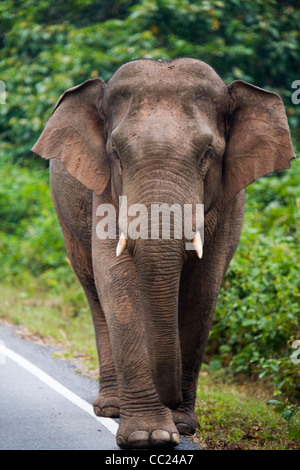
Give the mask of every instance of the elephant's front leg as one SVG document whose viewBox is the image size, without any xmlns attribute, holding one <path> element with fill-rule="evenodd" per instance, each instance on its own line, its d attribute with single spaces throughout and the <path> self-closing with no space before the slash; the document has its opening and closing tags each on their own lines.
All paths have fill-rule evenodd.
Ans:
<svg viewBox="0 0 300 470">
<path fill-rule="evenodd" d="M 116 240 L 94 240 L 93 251 L 95 281 L 108 326 L 113 357 L 117 376 L 120 400 L 120 423 L 117 435 L 117 444 L 123 448 L 141 448 L 164 444 L 173 446 L 179 444 L 179 435 L 173 420 L 171 411 L 160 401 L 152 378 L 146 342 L 141 303 L 139 297 L 135 268 L 131 257 L 126 250 L 119 259 L 115 256 Z"/>
<path fill-rule="evenodd" d="M 205 349 L 210 329 L 212 316 L 214 311 L 221 283 L 221 281 L 216 282 L 215 271 L 202 269 L 205 264 L 204 258 L 202 261 L 197 260 L 190 266 L 185 269 L 182 274 L 179 298 L 179 323 L 180 339 L 182 358 L 182 393 L 183 401 L 173 413 L 173 417 L 180 434 L 193 434 L 196 430 L 198 423 L 195 413 L 195 406 L 197 385 L 199 372 Z"/>
<path fill-rule="evenodd" d="M 179 320 L 180 340 L 182 356 L 182 391 L 183 401 L 173 414 L 174 419 L 180 434 L 191 434 L 195 432 L 197 425 L 197 419 L 194 411 L 199 371 L 207 343 L 213 315 L 222 283 L 229 264 L 236 250 L 238 244 L 243 221 L 244 207 L 244 192 L 241 192 L 225 209 L 213 212 L 205 219 L 207 230 L 203 257 L 200 261 L 192 254 L 182 273 L 179 297 Z M 213 234 L 209 234 L 214 221 L 219 222 L 215 226 Z"/>
</svg>

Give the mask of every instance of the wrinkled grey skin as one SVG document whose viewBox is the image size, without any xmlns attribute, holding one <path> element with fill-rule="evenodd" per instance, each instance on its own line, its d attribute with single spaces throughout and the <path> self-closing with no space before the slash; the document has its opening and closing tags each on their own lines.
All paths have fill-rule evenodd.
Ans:
<svg viewBox="0 0 300 470">
<path fill-rule="evenodd" d="M 100 391 L 94 402 L 95 414 L 102 416 L 120 416 L 117 444 L 124 448 L 164 445 L 176 446 L 179 442 L 179 433 L 194 433 L 197 423 L 194 408 L 198 374 L 221 284 L 230 261 L 237 247 L 242 226 L 244 209 L 244 188 L 257 178 L 277 169 L 288 168 L 294 155 L 284 108 L 279 96 L 241 81 L 226 86 L 212 68 L 198 60 L 184 58 L 169 62 L 139 60 L 123 65 L 106 84 L 99 79 L 91 80 L 66 92 L 60 99 L 33 151 L 51 160 L 50 167 L 52 196 L 65 239 L 68 256 L 88 299 L 94 322 L 100 366 Z M 124 252 L 116 258 L 117 239 L 100 240 L 96 235 L 96 208 L 103 203 L 113 203 L 117 210 L 119 195 L 127 195 L 129 205 L 139 202 L 149 208 L 151 203 L 205 204 L 205 237 L 203 258 L 199 259 L 195 251 L 185 251 L 185 239 L 128 240 Z"/>
</svg>

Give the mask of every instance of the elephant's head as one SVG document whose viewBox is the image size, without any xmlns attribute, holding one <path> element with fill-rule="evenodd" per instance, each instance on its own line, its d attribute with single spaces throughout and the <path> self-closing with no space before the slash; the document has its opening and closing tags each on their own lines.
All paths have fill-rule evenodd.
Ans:
<svg viewBox="0 0 300 470">
<path fill-rule="evenodd" d="M 107 190 L 117 206 L 119 195 L 127 195 L 129 207 L 137 202 L 148 207 L 152 204 L 204 204 L 206 214 L 221 200 L 230 201 L 244 188 L 258 178 L 276 170 L 288 168 L 294 155 L 284 106 L 279 96 L 239 80 L 227 86 L 210 66 L 198 60 L 182 58 L 169 62 L 146 60 L 133 61 L 120 67 L 106 85 L 101 79 L 90 80 L 69 90 L 60 98 L 46 127 L 32 151 L 48 159 L 56 158 L 61 160 L 70 174 L 98 195 Z M 146 310 L 152 311 L 147 317 L 154 360 L 154 377 L 170 377 L 169 370 L 180 382 L 179 344 L 175 318 L 177 314 L 180 274 L 186 254 L 182 240 L 146 240 L 128 241 L 128 247 L 136 265 L 141 287 L 141 297 Z M 169 320 L 173 328 L 169 356 L 157 330 L 165 327 L 171 332 Z M 159 386 L 161 396 L 168 395 L 169 384 Z M 160 364 L 161 348 L 165 349 L 162 356 L 170 358 Z"/>
<path fill-rule="evenodd" d="M 118 69 L 106 85 L 101 79 L 93 79 L 68 90 L 61 96 L 43 133 L 33 148 L 34 152 L 47 159 L 58 158 L 63 162 L 69 173 L 97 194 L 102 194 L 111 181 L 113 195 L 127 194 L 130 202 L 156 201 L 177 202 L 204 202 L 206 213 L 221 195 L 229 201 L 242 189 L 258 178 L 276 170 L 289 168 L 294 154 L 284 107 L 280 96 L 239 80 L 226 86 L 213 69 L 205 63 L 194 59 L 183 58 L 170 61 L 137 60 L 127 63 Z"/>
</svg>

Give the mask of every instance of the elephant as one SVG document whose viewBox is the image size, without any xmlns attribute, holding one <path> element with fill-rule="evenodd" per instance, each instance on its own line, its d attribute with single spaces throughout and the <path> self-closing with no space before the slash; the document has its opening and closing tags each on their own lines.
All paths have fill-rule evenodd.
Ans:
<svg viewBox="0 0 300 470">
<path fill-rule="evenodd" d="M 238 246 L 244 216 L 245 188 L 258 178 L 275 171 L 289 168 L 295 156 L 284 106 L 278 94 L 265 90 L 241 80 L 226 84 L 212 67 L 199 59 L 183 57 L 170 60 L 135 59 L 120 66 L 106 84 L 101 78 L 94 78 L 67 90 L 59 99 L 52 114 L 32 151 L 45 159 L 49 159 L 51 192 L 70 262 L 84 290 L 93 318 L 100 371 L 99 393 L 93 403 L 95 415 L 120 418 L 116 441 L 120 448 L 150 448 L 158 446 L 176 447 L 180 442 L 180 434 L 193 434 L 197 427 L 195 405 L 198 377 L 221 285 L 230 262 Z M 126 196 L 128 206 L 141 205 L 150 211 L 152 204 L 203 206 L 203 234 L 193 212 L 191 221 L 194 237 L 130 237 L 120 217 L 120 198 Z M 116 237 L 97 237 L 98 208 L 106 205 L 115 209 Z M 195 249 L 185 249 L 189 242 Z"/>
</svg>

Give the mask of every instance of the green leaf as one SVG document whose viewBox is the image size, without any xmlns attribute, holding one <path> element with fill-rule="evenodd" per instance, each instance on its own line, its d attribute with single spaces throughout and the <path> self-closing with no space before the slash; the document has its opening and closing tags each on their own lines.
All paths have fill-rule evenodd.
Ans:
<svg viewBox="0 0 300 470">
<path fill-rule="evenodd" d="M 282 412 L 282 416 L 285 420 L 289 421 L 291 419 L 295 412 L 295 408 L 291 408 L 293 409 L 288 409 Z"/>
<path fill-rule="evenodd" d="M 267 405 L 280 405 L 283 403 L 277 400 L 273 399 L 271 401 L 270 399 L 267 403 Z"/>
</svg>

